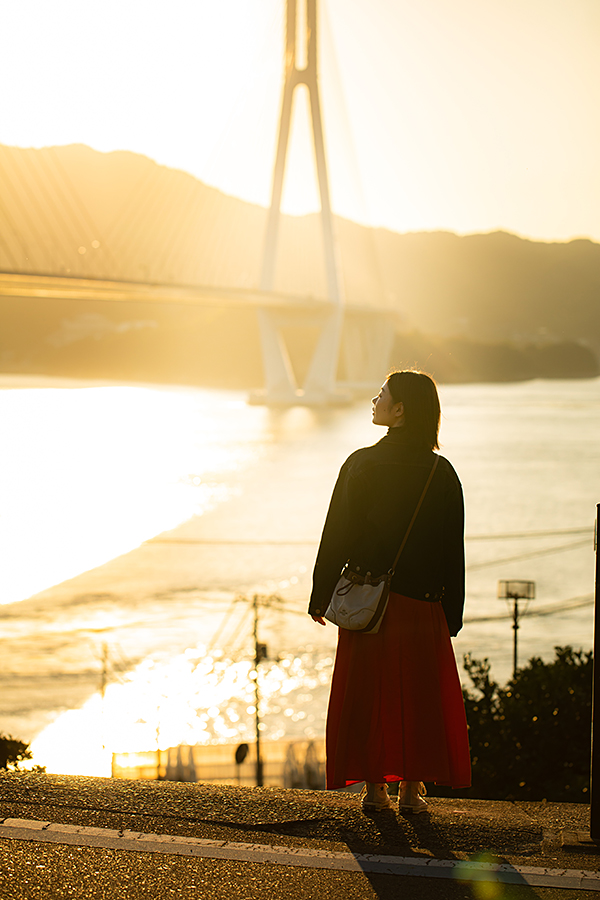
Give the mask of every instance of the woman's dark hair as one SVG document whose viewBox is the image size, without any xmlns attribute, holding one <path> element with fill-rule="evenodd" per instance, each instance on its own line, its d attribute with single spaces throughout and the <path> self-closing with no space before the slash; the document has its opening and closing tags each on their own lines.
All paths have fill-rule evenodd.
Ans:
<svg viewBox="0 0 600 900">
<path fill-rule="evenodd" d="M 413 441 L 425 444 L 432 449 L 439 449 L 438 435 L 439 431 L 441 411 L 439 398 L 436 384 L 432 377 L 427 374 L 417 370 L 394 371 L 388 376 L 387 384 L 392 397 L 395 403 L 403 402 L 405 418 L 404 428 Z"/>
</svg>

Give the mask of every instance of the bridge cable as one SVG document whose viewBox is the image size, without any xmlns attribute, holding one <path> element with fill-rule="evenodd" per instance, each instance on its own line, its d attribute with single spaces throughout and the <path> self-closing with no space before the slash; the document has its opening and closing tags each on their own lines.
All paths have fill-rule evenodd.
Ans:
<svg viewBox="0 0 600 900">
<path fill-rule="evenodd" d="M 136 195 L 136 202 L 131 204 L 131 213 L 126 217 L 121 213 L 116 221 L 118 222 L 119 231 L 113 237 L 121 262 L 121 268 L 122 276 L 128 281 L 141 280 L 135 277 L 132 263 L 133 255 L 130 251 L 139 235 L 141 229 L 148 226 L 148 213 L 147 208 L 151 202 L 151 198 L 156 189 L 153 185 L 155 178 L 155 165 L 152 161 L 144 159 L 142 165 L 148 166 L 146 176 L 138 182 L 132 193 Z M 141 196 L 138 201 L 136 188 L 138 188 Z"/>
<path fill-rule="evenodd" d="M 19 190 L 15 187 L 23 181 L 18 168 L 15 175 L 11 175 L 10 169 L 16 169 L 16 162 L 11 158 L 14 154 L 14 149 L 5 147 L 4 162 L 0 162 L 0 173 L 4 175 L 6 195 L 10 194 L 13 201 L 13 209 L 16 209 L 30 234 L 33 238 L 33 247 L 38 248 L 44 248 L 44 243 L 30 214 L 26 204 L 22 201 Z M 29 271 L 34 272 L 40 267 L 35 265 L 35 254 L 30 252 L 29 248 L 23 239 L 23 229 L 18 227 L 11 216 L 14 226 L 15 239 L 21 244 L 25 259 L 30 262 Z M 48 271 L 51 266 L 45 267 L 41 266 Z M 22 267 L 18 267 L 17 271 L 23 271 Z"/>
<path fill-rule="evenodd" d="M 268 55 L 269 48 L 280 45 L 282 65 L 284 57 L 283 30 L 283 5 L 279 4 L 267 27 L 262 41 L 257 43 L 253 59 L 255 64 L 249 67 L 250 77 L 240 80 L 239 89 L 230 108 L 230 114 L 215 143 L 204 169 L 203 182 L 207 189 L 207 213 L 218 206 L 219 217 L 206 215 L 204 229 L 208 232 L 205 252 L 211 262 L 210 284 L 222 283 L 225 274 L 226 283 L 231 281 L 231 267 L 233 240 L 239 232 L 238 215 L 230 212 L 238 204 L 246 205 L 245 201 L 235 198 L 230 202 L 228 197 L 223 198 L 223 191 L 227 189 L 220 186 L 215 164 L 220 161 L 232 144 L 242 145 L 238 138 L 234 143 L 233 130 L 247 104 L 247 98 L 255 89 L 262 70 L 260 61 Z M 258 288 L 262 253 L 262 234 L 258 253 L 245 258 L 245 267 L 253 270 L 251 287 Z M 253 134 L 259 135 L 266 131 L 266 119 L 264 105 L 253 122 Z M 266 212 L 261 211 L 262 229 L 266 228 Z M 274 158 L 277 137 L 274 132 L 272 142 Z M 248 215 L 256 215 L 258 211 L 248 209 Z M 246 278 L 244 286 L 248 287 Z"/>
<path fill-rule="evenodd" d="M 344 218 L 353 220 L 347 225 L 354 230 L 356 218 L 362 219 L 365 226 L 360 232 L 366 252 L 365 256 L 370 256 L 373 276 L 382 299 L 387 300 L 385 280 L 383 274 L 379 244 L 376 231 L 371 223 L 373 219 L 365 192 L 350 115 L 336 48 L 335 31 L 332 25 L 328 3 L 322 0 L 321 6 L 323 27 L 321 31 L 323 37 L 322 44 L 325 50 L 322 57 L 328 70 L 328 77 L 325 82 L 330 84 L 332 94 L 333 106 L 338 114 L 343 147 L 346 157 L 348 174 L 356 192 L 357 209 L 358 217 L 353 216 L 348 212 Z M 356 298 L 368 305 L 369 297 Z"/>
<path fill-rule="evenodd" d="M 183 283 L 190 280 L 185 270 L 186 258 L 181 252 L 181 241 L 180 236 L 184 226 L 181 221 L 181 199 L 186 187 L 184 179 L 194 184 L 193 176 L 175 171 L 169 171 L 168 176 L 163 175 L 164 182 L 157 187 L 154 192 L 155 201 L 152 211 L 156 210 L 157 224 L 149 231 L 154 248 L 152 246 L 153 280 Z M 164 258 L 172 258 L 177 251 L 179 258 L 175 257 L 178 276 L 174 277 L 164 266 Z"/>
<path fill-rule="evenodd" d="M 133 211 L 138 208 L 138 196 L 143 196 L 143 192 L 151 177 L 152 171 L 150 164 L 145 159 L 143 165 L 147 166 L 126 197 L 123 205 L 116 213 L 112 221 L 108 225 L 106 232 L 106 240 L 114 246 L 120 265 L 117 271 L 125 279 L 125 273 L 123 269 L 123 255 L 119 248 L 126 238 L 128 232 L 133 226 Z"/>
<path fill-rule="evenodd" d="M 67 222 L 69 221 L 75 232 L 75 238 L 74 243 L 79 251 L 80 246 L 84 247 L 86 254 L 80 254 L 83 267 L 86 271 L 93 258 L 87 258 L 87 243 L 92 251 L 91 243 L 93 239 L 90 235 L 86 223 L 82 221 L 73 207 L 66 191 L 59 185 L 56 177 L 45 158 L 46 149 L 36 151 L 35 161 L 45 176 L 45 184 L 50 183 L 54 189 L 55 199 L 52 208 L 55 213 L 58 208 L 58 200 L 62 203 L 67 215 Z"/>
<path fill-rule="evenodd" d="M 50 147 L 49 152 L 56 168 L 80 212 L 94 236 L 99 242 L 111 266 L 111 271 L 116 271 L 118 267 L 117 261 L 113 255 L 111 248 L 104 234 L 91 214 L 87 205 L 82 199 L 79 193 L 75 187 L 68 172 L 65 168 L 55 147 Z"/>
<path fill-rule="evenodd" d="M 152 252 L 154 248 L 150 239 L 154 220 L 159 217 L 165 198 L 170 193 L 170 186 L 168 177 L 156 184 L 158 172 L 153 172 L 152 189 L 148 191 L 141 205 L 137 208 L 136 227 L 132 231 L 129 241 L 122 246 L 123 261 L 130 267 L 130 276 L 134 280 L 161 281 L 161 277 L 156 277 L 153 271 L 153 257 Z M 146 276 L 143 280 L 139 278 L 139 266 L 144 266 L 146 270 Z M 147 255 L 142 263 L 141 251 L 145 249 Z"/>
<path fill-rule="evenodd" d="M 4 238 L 5 231 L 4 228 L 0 228 L 0 239 L 5 249 L 5 253 L 9 264 L 9 268 L 18 271 L 20 267 L 17 259 L 14 255 L 9 241 Z M 5 192 L 0 189 L 0 215 L 4 217 L 8 226 L 8 232 L 15 236 L 16 241 L 20 240 L 16 230 L 15 224 L 6 208 L 3 198 Z M 28 256 L 26 246 L 23 245 L 22 250 L 25 260 Z M 5 271 L 3 265 L 0 270 Z"/>
<path fill-rule="evenodd" d="M 190 263 L 197 262 L 197 256 L 191 256 L 183 251 L 183 241 L 187 230 L 189 235 L 189 222 L 188 213 L 193 201 L 190 195 L 195 191 L 197 182 L 190 174 L 178 172 L 172 172 L 171 177 L 172 188 L 169 197 L 169 211 L 165 214 L 161 223 L 161 231 L 156 233 L 155 240 L 159 246 L 155 259 L 156 267 L 158 272 L 163 272 L 165 279 L 169 274 L 169 264 L 174 262 L 179 275 L 177 281 L 190 283 L 193 279 L 190 275 Z"/>
<path fill-rule="evenodd" d="M 23 167 L 29 171 L 33 184 L 37 190 L 33 192 L 34 201 L 38 207 L 40 217 L 47 223 L 48 235 L 57 236 L 63 245 L 66 259 L 70 261 L 72 255 L 71 267 L 78 270 L 78 274 L 83 274 L 81 270 L 83 261 L 78 251 L 80 244 L 76 227 L 75 232 L 71 231 L 72 223 L 65 219 L 61 210 L 51 195 L 46 181 L 39 177 L 39 169 L 38 154 L 34 151 L 25 150 L 19 157 Z M 32 195 L 29 179 L 25 176 L 22 180 L 23 187 Z M 35 153 L 35 161 L 31 158 L 30 153 Z"/>
<path fill-rule="evenodd" d="M 198 247 L 195 240 L 195 230 L 194 225 L 197 218 L 197 209 L 199 205 L 199 183 L 195 181 L 184 196 L 180 209 L 180 229 L 176 239 L 169 247 L 165 247 L 162 253 L 158 258 L 158 268 L 167 273 L 174 264 L 174 254 L 178 250 L 183 259 L 193 261 L 195 266 L 193 276 L 182 272 L 182 280 L 188 283 L 194 283 L 196 275 L 198 260 Z M 190 174 L 189 179 L 193 179 Z"/>
<path fill-rule="evenodd" d="M 161 167 L 156 170 L 155 186 L 149 198 L 152 202 L 147 211 L 143 226 L 138 228 L 132 241 L 130 251 L 132 257 L 141 259 L 143 249 L 149 254 L 151 262 L 147 263 L 151 280 L 157 282 L 171 281 L 167 273 L 161 270 L 158 261 L 160 257 L 161 247 L 168 243 L 165 234 L 176 206 L 175 173 L 169 169 L 163 171 Z"/>
</svg>

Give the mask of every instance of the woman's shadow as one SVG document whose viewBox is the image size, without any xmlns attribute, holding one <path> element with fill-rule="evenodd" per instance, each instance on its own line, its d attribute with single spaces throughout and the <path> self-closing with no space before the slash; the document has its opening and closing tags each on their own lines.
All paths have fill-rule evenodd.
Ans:
<svg viewBox="0 0 600 900">
<path fill-rule="evenodd" d="M 430 810 L 417 814 L 399 812 L 395 806 L 391 809 L 370 813 L 362 811 L 362 821 L 355 827 L 349 821 L 344 838 L 350 852 L 356 856 L 359 866 L 364 861 L 363 873 L 376 897 L 382 900 L 397 900 L 402 897 L 418 900 L 429 898 L 443 898 L 447 900 L 486 900 L 525 900 L 538 898 L 538 893 L 525 883 L 512 885 L 489 881 L 461 880 L 460 865 L 444 871 L 449 877 L 440 877 L 440 871 L 422 869 L 420 875 L 418 866 L 413 874 L 389 874 L 373 871 L 378 861 L 372 857 L 391 857 L 417 861 L 427 861 L 434 859 L 453 861 L 459 864 L 464 860 L 463 854 L 458 855 L 439 818 Z M 508 861 L 500 858 L 492 860 L 499 865 Z"/>
</svg>

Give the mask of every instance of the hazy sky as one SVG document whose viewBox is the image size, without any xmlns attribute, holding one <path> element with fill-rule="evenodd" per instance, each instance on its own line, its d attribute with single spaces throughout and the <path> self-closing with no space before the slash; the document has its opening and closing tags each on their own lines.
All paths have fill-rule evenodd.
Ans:
<svg viewBox="0 0 600 900">
<path fill-rule="evenodd" d="M 600 239 L 600 0 L 321 0 L 321 81 L 334 210 L 355 219 L 401 231 L 447 229 L 463 233 L 500 229 L 547 240 L 585 236 Z M 226 192 L 268 205 L 281 90 L 285 0 L 21 0 L 3 7 L 3 45 L 0 60 L 0 143 L 23 147 L 83 143 L 102 151 L 129 149 L 191 173 Z M 301 99 L 286 183 L 284 209 L 298 214 L 318 207 Z"/>
</svg>

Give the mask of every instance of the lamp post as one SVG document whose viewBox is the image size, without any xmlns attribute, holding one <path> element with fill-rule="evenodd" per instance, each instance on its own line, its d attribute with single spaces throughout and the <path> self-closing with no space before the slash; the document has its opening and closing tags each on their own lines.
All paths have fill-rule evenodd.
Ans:
<svg viewBox="0 0 600 900">
<path fill-rule="evenodd" d="M 530 600 L 535 599 L 535 582 L 531 581 L 522 581 L 500 580 L 498 583 L 498 599 L 513 601 L 513 623 L 512 627 L 514 632 L 513 647 L 513 679 L 517 673 L 518 648 L 518 634 L 520 613 L 519 606 L 519 600 Z"/>
</svg>

